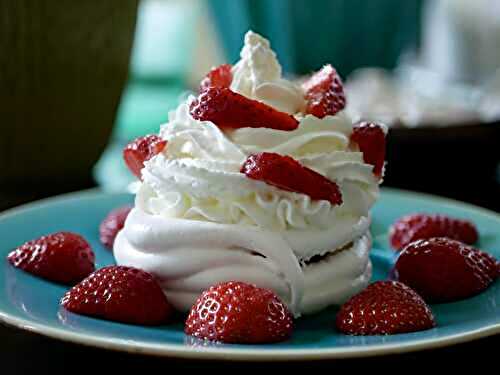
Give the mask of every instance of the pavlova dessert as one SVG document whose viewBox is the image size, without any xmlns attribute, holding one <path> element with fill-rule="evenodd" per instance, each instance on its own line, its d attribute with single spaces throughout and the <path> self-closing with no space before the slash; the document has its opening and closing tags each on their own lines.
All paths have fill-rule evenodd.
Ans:
<svg viewBox="0 0 500 375">
<path fill-rule="evenodd" d="M 332 66 L 326 65 L 302 84 L 284 79 L 279 62 L 268 41 L 250 30 L 245 36 L 240 60 L 233 66 L 223 65 L 213 69 L 201 83 L 198 96 L 191 96 L 169 115 L 168 123 L 162 126 L 159 134 L 141 138 L 130 144 L 124 152 L 126 162 L 141 180 L 133 208 L 114 244 L 114 256 L 119 265 L 136 267 L 154 274 L 171 303 L 177 310 L 188 311 L 202 292 L 212 285 L 229 280 L 238 280 L 272 290 L 285 302 L 295 316 L 316 312 L 330 305 L 341 304 L 368 285 L 373 270 L 368 255 L 371 247 L 369 210 L 377 199 L 384 168 L 385 126 L 369 123 L 353 124 L 344 111 L 345 99 L 341 80 Z"/>
<path fill-rule="evenodd" d="M 369 284 L 372 268 L 368 255 L 371 247 L 369 210 L 378 197 L 378 187 L 384 172 L 385 126 L 364 122 L 352 124 L 344 110 L 345 100 L 341 79 L 329 64 L 300 85 L 282 78 L 280 66 L 267 40 L 249 31 L 238 64 L 215 67 L 202 82 L 197 97 L 193 96 L 171 113 L 159 135 L 144 136 L 128 144 L 124 151 L 125 162 L 140 182 L 134 206 L 112 209 L 99 226 L 99 237 L 103 246 L 113 250 L 117 265 L 107 265 L 96 270 L 94 250 L 82 235 L 68 231 L 53 233 L 25 242 L 6 256 L 12 266 L 50 281 L 71 286 L 60 299 L 59 319 L 65 325 L 66 315 L 72 313 L 135 325 L 164 325 L 183 316 L 173 311 L 186 312 L 184 326 L 187 343 L 198 345 L 198 339 L 240 344 L 275 343 L 292 337 L 295 317 L 335 305 L 341 305 L 327 328 L 348 335 L 387 335 L 432 329 L 437 323 L 428 303 L 447 303 L 471 297 L 487 290 L 499 277 L 500 265 L 493 255 L 473 247 L 481 235 L 473 222 L 441 214 L 415 213 L 400 217 L 388 230 L 389 243 L 399 253 L 386 279 Z"/>
</svg>

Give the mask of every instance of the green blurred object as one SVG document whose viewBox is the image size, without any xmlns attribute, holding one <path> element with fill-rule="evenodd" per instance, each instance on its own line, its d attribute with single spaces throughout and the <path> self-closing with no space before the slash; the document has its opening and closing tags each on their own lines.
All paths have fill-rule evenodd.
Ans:
<svg viewBox="0 0 500 375">
<path fill-rule="evenodd" d="M 0 122 L 2 130 L 0 137 L 0 202 L 11 201 L 11 197 L 18 197 L 20 201 L 75 190 L 92 184 L 91 170 L 109 140 L 123 88 L 126 82 L 136 21 L 137 0 L 118 1 L 24 0 L 1 0 L 0 5 Z"/>
<path fill-rule="evenodd" d="M 178 104 L 181 94 L 185 91 L 189 62 L 193 54 L 194 25 L 198 15 L 191 2 L 175 0 L 168 1 L 148 0 L 143 0 L 139 9 L 137 27 L 131 61 L 130 79 L 121 102 L 117 119 L 114 136 L 116 140 L 124 142 L 148 133 L 157 132 L 161 123 L 166 122 L 168 112 Z"/>
<path fill-rule="evenodd" d="M 395 66 L 402 50 L 417 47 L 420 33 L 420 17 L 423 0 L 314 0 L 269 0 L 208 0 L 221 39 L 231 62 L 237 61 L 245 32 L 250 29 L 269 38 L 286 72 L 290 74 L 304 74 L 317 69 L 326 63 L 331 62 L 344 77 L 357 68 L 363 66 L 377 66 L 391 69 Z"/>
<path fill-rule="evenodd" d="M 184 91 L 184 86 L 177 84 L 152 84 L 139 81 L 133 81 L 129 83 L 123 96 L 117 118 L 115 132 L 116 140 L 121 141 L 127 141 L 146 134 L 153 133 L 157 133 L 161 124 L 167 122 L 168 111 L 175 107 Z"/>
</svg>

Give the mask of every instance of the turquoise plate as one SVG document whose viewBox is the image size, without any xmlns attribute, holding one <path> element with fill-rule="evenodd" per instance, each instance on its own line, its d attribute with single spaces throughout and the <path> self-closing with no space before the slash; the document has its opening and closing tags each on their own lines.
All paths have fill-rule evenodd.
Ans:
<svg viewBox="0 0 500 375">
<path fill-rule="evenodd" d="M 335 310 L 331 310 L 299 320 L 292 339 L 284 343 L 269 345 L 235 345 L 213 344 L 190 340 L 183 332 L 182 322 L 153 328 L 121 324 L 72 314 L 60 309 L 57 303 L 67 288 L 35 277 L 11 267 L 4 259 L 0 266 L 0 320 L 17 327 L 60 339 L 93 346 L 139 353 L 168 356 L 236 360 L 295 360 L 365 356 L 409 351 L 448 345 L 500 333 L 500 281 L 480 295 L 460 302 L 431 306 L 437 318 L 437 327 L 427 331 L 389 336 L 355 337 L 342 335 L 334 330 Z M 17 208 L 0 215 L 0 250 L 2 258 L 13 248 L 28 240 L 50 232 L 65 230 L 78 232 L 87 238 L 96 252 L 97 268 L 113 263 L 113 256 L 99 244 L 97 228 L 101 220 L 109 210 L 117 206 L 132 202 L 132 196 L 124 194 L 108 194 L 97 191 L 87 191 L 49 199 Z M 500 216 L 486 210 L 450 200 L 408 192 L 384 189 L 381 198 L 374 208 L 372 230 L 374 237 L 374 247 L 372 251 L 375 279 L 385 279 L 394 260 L 394 254 L 389 248 L 387 238 L 387 227 L 401 215 L 417 211 L 440 212 L 472 220 L 480 228 L 480 247 L 489 251 L 500 259 Z"/>
</svg>

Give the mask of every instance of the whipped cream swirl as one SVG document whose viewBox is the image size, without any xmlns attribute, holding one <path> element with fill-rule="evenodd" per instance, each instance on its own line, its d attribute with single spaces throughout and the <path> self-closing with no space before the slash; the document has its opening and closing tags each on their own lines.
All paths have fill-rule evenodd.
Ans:
<svg viewBox="0 0 500 375">
<path fill-rule="evenodd" d="M 241 59 L 232 69 L 233 79 L 230 89 L 247 97 L 261 101 L 281 111 L 292 114 L 302 111 L 305 107 L 304 96 L 299 86 L 290 81 L 286 80 L 282 78 L 282 68 L 278 61 L 274 52 L 270 47 L 269 41 L 257 34 L 250 31 L 245 35 L 244 45 L 240 55 Z"/>
</svg>

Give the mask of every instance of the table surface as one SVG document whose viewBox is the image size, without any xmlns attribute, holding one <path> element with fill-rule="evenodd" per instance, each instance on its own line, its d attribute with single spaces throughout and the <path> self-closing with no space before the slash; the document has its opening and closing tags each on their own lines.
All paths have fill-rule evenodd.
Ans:
<svg viewBox="0 0 500 375">
<path fill-rule="evenodd" d="M 0 373 L 18 374 L 39 373 L 65 373 L 76 364 L 78 371 L 89 373 L 97 368 L 118 371 L 122 369 L 129 371 L 145 371 L 158 368 L 168 372 L 173 369 L 212 370 L 223 367 L 227 371 L 243 368 L 240 362 L 213 362 L 150 357 L 116 352 L 63 342 L 13 328 L 0 325 L 0 353 L 1 362 Z M 328 368 L 333 370 L 338 369 L 354 370 L 362 368 L 406 368 L 427 367 L 430 361 L 444 365 L 470 365 L 473 357 L 493 358 L 500 346 L 500 334 L 474 341 L 449 347 L 418 352 L 362 359 L 353 359 L 329 361 L 286 363 L 250 363 L 243 365 L 247 370 L 299 369 L 305 366 L 309 370 Z M 435 186 L 425 191 L 446 196 L 482 206 L 500 213 L 500 186 L 495 180 L 477 185 L 474 189 L 470 186 L 441 190 Z M 49 192 L 39 191 L 21 195 L 0 193 L 0 211 L 22 203 L 54 194 L 54 189 Z M 91 187 L 91 183 L 81 185 L 82 189 Z M 9 368 L 10 372 L 1 372 Z M 62 193 L 67 191 L 57 191 Z"/>
</svg>

